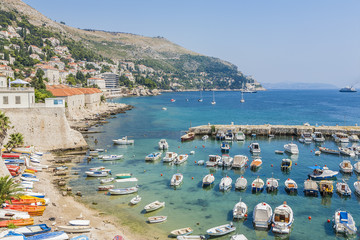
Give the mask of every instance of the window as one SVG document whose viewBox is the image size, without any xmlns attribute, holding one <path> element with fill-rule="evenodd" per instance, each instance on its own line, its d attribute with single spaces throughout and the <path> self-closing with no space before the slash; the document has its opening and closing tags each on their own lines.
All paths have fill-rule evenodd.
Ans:
<svg viewBox="0 0 360 240">
<path fill-rule="evenodd" d="M 20 96 L 15 96 L 15 104 L 21 104 L 21 100 Z"/>
<path fill-rule="evenodd" d="M 8 104 L 8 96 L 3 96 L 3 104 Z"/>
</svg>

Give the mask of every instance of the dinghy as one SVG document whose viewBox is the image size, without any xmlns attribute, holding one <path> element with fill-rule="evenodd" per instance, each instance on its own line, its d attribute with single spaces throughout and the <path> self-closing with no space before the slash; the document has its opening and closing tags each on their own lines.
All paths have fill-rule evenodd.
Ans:
<svg viewBox="0 0 360 240">
<path fill-rule="evenodd" d="M 219 186 L 219 190 L 222 191 L 226 191 L 231 189 L 232 185 L 232 179 L 228 176 L 224 177 L 223 177 L 220 182 Z"/>
<path fill-rule="evenodd" d="M 289 178 L 285 181 L 285 191 L 289 193 L 293 193 L 297 192 L 297 187 L 298 189 L 297 183 L 293 180 Z"/>
<path fill-rule="evenodd" d="M 148 222 L 151 223 L 158 223 L 163 222 L 167 220 L 167 216 L 155 216 L 151 217 L 148 217 Z"/>
<path fill-rule="evenodd" d="M 14 230 L 14 232 L 21 234 L 23 234 L 25 236 L 30 236 L 43 233 L 48 232 L 52 229 L 45 224 L 39 224 L 37 225 L 30 225 L 25 227 L 21 227 Z"/>
<path fill-rule="evenodd" d="M 33 236 L 27 237 L 26 240 L 65 240 L 69 239 L 69 236 L 63 231 L 55 231 L 57 232 L 53 232 L 45 233 Z"/>
<path fill-rule="evenodd" d="M 70 225 L 77 226 L 89 226 L 90 224 L 90 220 L 70 220 L 69 223 Z"/>
<path fill-rule="evenodd" d="M 182 183 L 183 179 L 183 175 L 181 173 L 177 173 L 173 175 L 171 179 L 170 184 L 172 186 L 178 186 Z"/>
<path fill-rule="evenodd" d="M 205 176 L 204 177 L 202 181 L 202 187 L 206 187 L 212 185 L 215 179 L 216 178 L 212 175 L 214 174 L 208 174 Z"/>
<path fill-rule="evenodd" d="M 182 236 L 177 236 L 177 240 L 203 240 L 207 239 L 206 236 L 202 235 L 184 235 Z"/>
<path fill-rule="evenodd" d="M 165 202 L 164 202 L 155 201 L 145 206 L 144 209 L 147 212 L 151 212 L 156 210 L 165 206 Z"/>
<path fill-rule="evenodd" d="M 138 194 L 137 196 L 131 199 L 130 202 L 133 206 L 134 205 L 138 204 L 141 200 L 142 199 Z"/>
<path fill-rule="evenodd" d="M 15 233 L 14 231 L 5 231 L 0 233 L 0 239 L 3 240 L 27 240 L 27 238 L 22 234 Z"/>
<path fill-rule="evenodd" d="M 252 171 L 256 171 L 260 168 L 262 164 L 262 160 L 258 158 L 256 159 L 255 159 L 251 162 L 250 167 L 250 168 Z"/>
<path fill-rule="evenodd" d="M 240 177 L 236 180 L 235 187 L 235 189 L 242 190 L 246 189 L 247 185 L 247 179 L 242 176 Z"/>
<path fill-rule="evenodd" d="M 283 204 L 275 208 L 274 213 L 272 219 L 273 224 L 272 225 L 272 230 L 274 233 L 285 234 L 289 234 L 293 223 L 294 221 L 293 211 L 290 206 L 288 206 L 285 201 Z"/>
<path fill-rule="evenodd" d="M 206 231 L 209 236 L 222 236 L 230 233 L 235 231 L 236 229 L 236 228 L 231 221 L 229 224 L 226 224 L 219 226 L 211 228 Z"/>
<path fill-rule="evenodd" d="M 237 203 L 235 205 L 233 209 L 233 219 L 242 219 L 247 217 L 247 213 L 248 209 L 247 205 L 243 202 L 242 202 L 240 198 L 240 201 Z"/>
<path fill-rule="evenodd" d="M 355 235 L 357 232 L 357 228 L 354 220 L 351 214 L 347 211 L 340 210 L 336 210 L 334 215 L 333 218 L 333 227 L 336 233 L 342 233 L 346 235 Z"/>
<path fill-rule="evenodd" d="M 26 212 L 14 210 L 8 209 L 0 209 L 0 219 L 3 220 L 12 220 L 23 219 L 30 218 L 30 215 Z"/>
<path fill-rule="evenodd" d="M 256 205 L 253 212 L 253 224 L 255 229 L 269 229 L 271 223 L 272 213 L 272 209 L 270 205 L 264 202 L 263 202 Z"/>
<path fill-rule="evenodd" d="M 353 165 L 352 167 L 351 161 L 347 160 L 344 160 L 339 164 L 340 170 L 341 171 L 344 173 L 352 173 L 353 169 Z"/>
<path fill-rule="evenodd" d="M 103 155 L 101 159 L 104 161 L 108 161 L 121 160 L 123 157 L 123 155 L 105 155 L 104 157 Z"/>
<path fill-rule="evenodd" d="M 162 153 L 160 152 L 155 152 L 151 153 L 145 157 L 145 161 L 155 161 L 161 158 Z"/>
<path fill-rule="evenodd" d="M 193 231 L 193 229 L 189 227 L 185 228 L 183 228 L 171 231 L 171 235 L 175 236 L 179 236 L 188 235 L 192 233 Z"/>
<path fill-rule="evenodd" d="M 173 152 L 166 152 L 165 157 L 163 159 L 164 164 L 166 161 L 166 163 L 169 162 L 173 162 L 176 158 L 178 155 L 177 153 Z"/>
<path fill-rule="evenodd" d="M 103 183 L 101 184 L 105 183 L 109 183 L 114 181 L 116 179 L 114 178 L 108 178 L 100 180 L 100 183 Z"/>
<path fill-rule="evenodd" d="M 351 196 L 352 191 L 351 190 L 348 184 L 343 180 L 343 182 L 338 182 L 336 185 L 336 189 L 339 194 L 343 196 Z"/>
<path fill-rule="evenodd" d="M 131 187 L 127 188 L 123 188 L 115 189 L 110 189 L 109 191 L 110 195 L 125 195 L 134 193 L 138 191 L 138 187 Z"/>
<path fill-rule="evenodd" d="M 115 177 L 117 179 L 127 179 L 132 177 L 132 173 L 119 173 L 121 174 L 116 174 Z"/>
<path fill-rule="evenodd" d="M 252 192 L 262 192 L 264 187 L 264 181 L 258 177 L 256 177 L 258 178 L 253 181 L 251 187 L 252 185 Z"/>
<path fill-rule="evenodd" d="M 277 190 L 279 185 L 278 182 L 278 180 L 274 178 L 268 178 L 266 181 L 266 188 L 267 192 L 272 192 Z"/>
<path fill-rule="evenodd" d="M 316 181 L 315 181 L 308 179 L 304 181 L 304 192 L 305 196 L 316 196 L 317 198 L 319 191 L 319 187 Z"/>
<path fill-rule="evenodd" d="M 232 168 L 242 168 L 246 166 L 244 165 L 246 165 L 248 161 L 248 157 L 244 155 L 235 155 L 233 159 Z"/>
<path fill-rule="evenodd" d="M 105 171 L 86 171 L 85 174 L 89 177 L 105 177 L 109 175 L 109 172 Z"/>
<path fill-rule="evenodd" d="M 90 232 L 91 228 L 90 226 L 76 226 L 70 225 L 68 226 L 57 226 L 57 228 L 61 231 L 63 231 L 67 233 L 79 233 Z"/>
</svg>

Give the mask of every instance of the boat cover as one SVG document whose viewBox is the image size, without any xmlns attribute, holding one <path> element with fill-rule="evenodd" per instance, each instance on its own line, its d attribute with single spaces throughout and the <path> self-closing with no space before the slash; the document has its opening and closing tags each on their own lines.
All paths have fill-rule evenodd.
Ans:
<svg viewBox="0 0 360 240">
<path fill-rule="evenodd" d="M 348 221 L 348 213 L 346 212 L 340 212 L 340 223 L 347 223 Z"/>
</svg>

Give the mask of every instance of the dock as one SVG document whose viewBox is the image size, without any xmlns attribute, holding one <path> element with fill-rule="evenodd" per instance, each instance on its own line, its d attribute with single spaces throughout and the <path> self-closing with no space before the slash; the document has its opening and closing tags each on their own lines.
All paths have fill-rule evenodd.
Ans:
<svg viewBox="0 0 360 240">
<path fill-rule="evenodd" d="M 354 126 L 328 126 L 294 125 L 273 125 L 269 124 L 261 125 L 234 125 L 233 123 L 229 125 L 211 125 L 210 123 L 207 125 L 203 125 L 189 128 L 189 132 L 195 133 L 195 135 L 215 135 L 219 130 L 224 132 L 231 131 L 234 133 L 241 131 L 246 135 L 250 135 L 255 134 L 261 136 L 267 136 L 271 135 L 278 136 L 300 136 L 304 132 L 311 132 L 309 133 L 317 132 L 321 132 L 325 136 L 330 136 L 336 132 L 340 132 L 345 133 L 351 135 L 360 135 L 360 127 L 356 125 Z"/>
</svg>

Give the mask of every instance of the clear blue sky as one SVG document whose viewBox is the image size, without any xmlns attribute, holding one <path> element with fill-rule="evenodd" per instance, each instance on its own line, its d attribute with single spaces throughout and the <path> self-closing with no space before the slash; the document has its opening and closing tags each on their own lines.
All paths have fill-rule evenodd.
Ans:
<svg viewBox="0 0 360 240">
<path fill-rule="evenodd" d="M 314 82 L 329 83 L 341 86 L 360 81 L 360 0 L 303 0 L 299 1 L 283 0 L 183 0 L 179 1 L 169 0 L 63 0 L 59 1 L 51 0 L 23 0 L 28 4 L 55 21 L 64 21 L 67 25 L 79 28 L 86 28 L 133 33 L 148 36 L 161 36 L 192 51 L 226 60 L 238 66 L 243 73 L 254 76 L 259 82 Z"/>
</svg>

